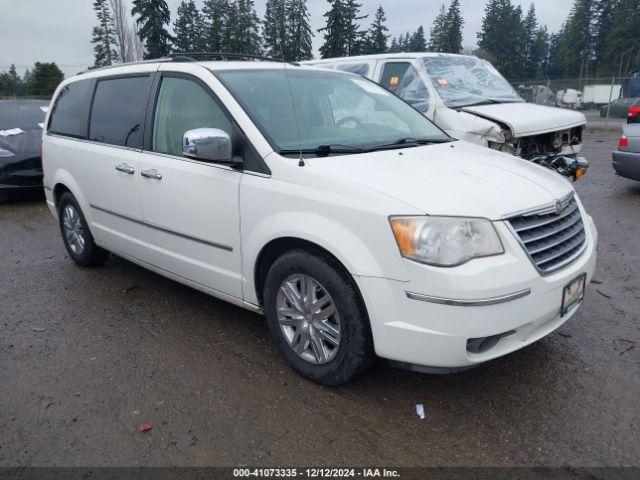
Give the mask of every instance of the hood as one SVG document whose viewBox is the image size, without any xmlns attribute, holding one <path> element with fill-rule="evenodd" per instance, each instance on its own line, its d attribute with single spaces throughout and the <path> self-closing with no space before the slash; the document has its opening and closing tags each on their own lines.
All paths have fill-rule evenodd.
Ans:
<svg viewBox="0 0 640 480">
<path fill-rule="evenodd" d="M 501 123 L 509 127 L 515 137 L 527 136 L 567 129 L 586 124 L 586 118 L 582 113 L 571 110 L 528 103 L 521 102 L 517 103 L 507 103 L 462 107 L 463 111 L 477 115 L 481 117 Z"/>
<path fill-rule="evenodd" d="M 461 141 L 449 143 L 355 155 L 346 155 L 310 159 L 306 161 L 314 170 L 318 170 L 330 177 L 338 177 L 382 193 L 431 215 L 482 217 L 497 220 L 508 214 L 545 205 L 562 198 L 572 192 L 572 186 L 561 175 L 516 157 Z M 400 215 L 406 212 L 389 212 Z"/>
</svg>

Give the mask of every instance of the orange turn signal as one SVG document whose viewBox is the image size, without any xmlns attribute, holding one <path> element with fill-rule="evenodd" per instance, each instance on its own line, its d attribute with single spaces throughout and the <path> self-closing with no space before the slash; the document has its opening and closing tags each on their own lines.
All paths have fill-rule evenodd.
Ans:
<svg viewBox="0 0 640 480">
<path fill-rule="evenodd" d="M 403 256 L 410 255 L 416 253 L 416 250 L 414 242 L 416 227 L 416 223 L 402 218 L 391 218 L 391 225 L 400 250 Z"/>
<path fill-rule="evenodd" d="M 586 174 L 587 170 L 586 168 L 582 167 L 577 170 L 575 174 L 575 179 L 576 181 Z"/>
</svg>

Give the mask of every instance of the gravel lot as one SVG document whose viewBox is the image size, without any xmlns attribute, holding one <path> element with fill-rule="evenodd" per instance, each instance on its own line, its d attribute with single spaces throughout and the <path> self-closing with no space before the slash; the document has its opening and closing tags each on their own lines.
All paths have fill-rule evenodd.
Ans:
<svg viewBox="0 0 640 480">
<path fill-rule="evenodd" d="M 326 389 L 301 379 L 286 367 L 269 339 L 261 317 L 208 297 L 113 256 L 103 268 L 79 269 L 67 257 L 56 224 L 40 198 L 20 199 L 0 207 L 0 466 L 41 465 L 199 465 L 362 465 L 427 466 L 458 465 L 615 466 L 640 464 L 640 329 L 640 184 L 614 176 L 609 155 L 617 141 L 617 132 L 589 131 L 586 136 L 586 155 L 592 163 L 591 173 L 576 186 L 600 230 L 599 267 L 580 312 L 555 333 L 524 350 L 464 373 L 444 376 L 419 374 L 391 369 L 382 361 L 368 374 L 344 388 Z M 417 418 L 415 404 L 424 403 L 426 420 Z M 143 434 L 137 427 L 146 421 L 154 426 Z"/>
</svg>

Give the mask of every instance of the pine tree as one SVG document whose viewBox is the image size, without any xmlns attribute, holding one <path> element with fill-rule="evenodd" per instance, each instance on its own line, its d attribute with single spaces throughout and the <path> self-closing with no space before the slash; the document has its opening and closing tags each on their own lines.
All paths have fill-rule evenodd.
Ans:
<svg viewBox="0 0 640 480">
<path fill-rule="evenodd" d="M 620 0 L 616 6 L 613 16 L 614 21 L 606 37 L 605 44 L 603 49 L 605 56 L 609 57 L 610 68 L 614 74 L 626 76 L 629 72 L 640 68 L 640 28 L 640 0 Z"/>
<path fill-rule="evenodd" d="M 93 7 L 99 24 L 93 28 L 92 39 L 91 41 L 94 45 L 94 52 L 95 56 L 94 63 L 95 67 L 109 66 L 118 61 L 117 44 L 115 34 L 115 27 L 113 19 L 106 0 L 94 0 Z"/>
<path fill-rule="evenodd" d="M 287 0 L 286 5 L 286 12 L 288 31 L 288 43 L 287 54 L 284 60 L 291 61 L 296 61 L 309 60 L 313 58 L 312 49 L 313 51 L 312 40 L 313 34 L 309 22 L 309 12 L 307 6 L 307 0 Z"/>
<path fill-rule="evenodd" d="M 411 37 L 409 43 L 408 51 L 415 52 L 423 52 L 427 51 L 427 43 L 423 26 L 419 26 L 415 33 Z"/>
<path fill-rule="evenodd" d="M 510 79 L 517 79 L 522 77 L 522 71 L 524 67 L 524 58 L 523 54 L 525 37 L 521 6 L 514 7 L 510 0 L 489 0 L 486 6 L 481 30 L 478 34 L 478 46 L 485 55 L 489 55 L 495 67 L 506 77 Z"/>
<path fill-rule="evenodd" d="M 205 0 L 202 13 L 204 28 L 203 41 L 205 46 L 204 50 L 212 52 L 222 52 L 229 49 L 228 42 L 229 37 L 228 30 L 228 21 L 230 8 L 229 0 Z"/>
<path fill-rule="evenodd" d="M 598 66 L 598 72 L 605 73 L 609 73 L 615 70 L 615 65 L 612 61 L 613 59 L 607 55 L 607 39 L 611 31 L 615 25 L 615 15 L 621 4 L 620 0 L 598 0 L 595 5 L 596 15 L 594 50 L 596 62 Z"/>
<path fill-rule="evenodd" d="M 260 33 L 259 35 L 260 21 L 255 11 L 253 0 L 236 0 L 231 6 L 228 19 L 228 23 L 229 49 L 231 53 L 241 53 L 251 55 L 260 55 L 262 51 Z"/>
<path fill-rule="evenodd" d="M 400 52 L 400 48 L 398 42 L 398 41 L 394 36 L 393 38 L 389 48 L 389 53 L 396 53 Z"/>
<path fill-rule="evenodd" d="M 408 52 L 410 51 L 411 37 L 410 33 L 406 31 L 406 33 L 402 40 L 401 45 L 401 51 L 404 52 Z"/>
<path fill-rule="evenodd" d="M 382 6 L 379 6 L 375 14 L 374 21 L 371 26 L 367 35 L 366 44 L 366 53 L 371 54 L 377 54 L 386 53 L 388 49 L 388 42 L 389 34 L 387 36 L 388 28 L 385 24 L 386 20 L 385 12 Z"/>
<path fill-rule="evenodd" d="M 575 2 L 565 26 L 564 31 L 559 43 L 555 67 L 562 76 L 569 77 L 581 77 L 589 67 L 594 55 L 595 0 L 575 0 Z"/>
<path fill-rule="evenodd" d="M 140 39 L 144 42 L 146 51 L 144 55 L 144 59 L 153 59 L 167 56 L 171 50 L 171 36 L 165 27 L 170 23 L 170 11 L 165 0 L 133 0 L 132 15 L 137 16 L 136 22 L 140 27 L 138 34 Z"/>
<path fill-rule="evenodd" d="M 288 56 L 288 49 L 289 45 L 288 38 L 289 34 L 288 30 L 286 4 L 285 0 L 267 0 L 264 20 L 262 26 L 265 53 L 274 58 L 283 58 Z"/>
<path fill-rule="evenodd" d="M 326 20 L 326 25 L 317 32 L 324 32 L 324 42 L 320 49 L 321 58 L 333 58 L 346 56 L 346 51 L 343 38 L 345 21 L 346 14 L 343 0 L 327 0 L 330 5 L 330 9 L 323 15 Z"/>
<path fill-rule="evenodd" d="M 325 26 L 317 31 L 324 32 L 324 44 L 321 46 L 320 51 L 322 58 L 330 58 L 357 55 L 363 52 L 364 48 L 366 32 L 360 30 L 359 20 L 366 18 L 366 16 L 359 16 L 359 10 L 362 6 L 354 0 L 327 0 L 331 7 L 325 14 L 326 22 Z"/>
<path fill-rule="evenodd" d="M 446 36 L 446 19 L 447 15 L 444 4 L 441 8 L 433 23 L 430 33 L 430 38 L 428 47 L 429 51 L 436 52 L 446 52 L 447 45 Z"/>
<path fill-rule="evenodd" d="M 460 10 L 460 5 L 459 0 L 452 0 L 452 1 L 445 17 L 445 29 L 444 36 L 445 40 L 446 52 L 451 53 L 458 54 L 462 52 L 462 33 L 464 22 Z"/>
<path fill-rule="evenodd" d="M 201 15 L 196 6 L 194 0 L 183 0 L 179 6 L 177 12 L 177 17 L 174 26 L 175 37 L 173 43 L 174 52 L 196 52 L 202 50 L 202 38 L 203 34 L 202 29 L 203 28 Z"/>
<path fill-rule="evenodd" d="M 538 29 L 538 25 L 534 3 L 532 3 L 523 22 L 524 34 L 524 70 L 523 72 L 524 78 L 534 78 L 538 65 L 539 58 L 534 58 L 534 46 L 537 39 Z"/>
</svg>

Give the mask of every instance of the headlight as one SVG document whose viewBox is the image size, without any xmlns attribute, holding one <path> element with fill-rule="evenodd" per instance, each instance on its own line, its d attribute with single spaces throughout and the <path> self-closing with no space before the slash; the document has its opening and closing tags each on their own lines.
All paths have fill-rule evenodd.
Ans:
<svg viewBox="0 0 640 480">
<path fill-rule="evenodd" d="M 425 217 L 391 217 L 390 222 L 400 250 L 403 257 L 419 262 L 436 266 L 448 267 L 462 264 L 474 258 L 496 255 L 504 253 L 504 248 L 493 225 L 489 220 L 474 218 L 440 217 L 423 216 Z"/>
</svg>

